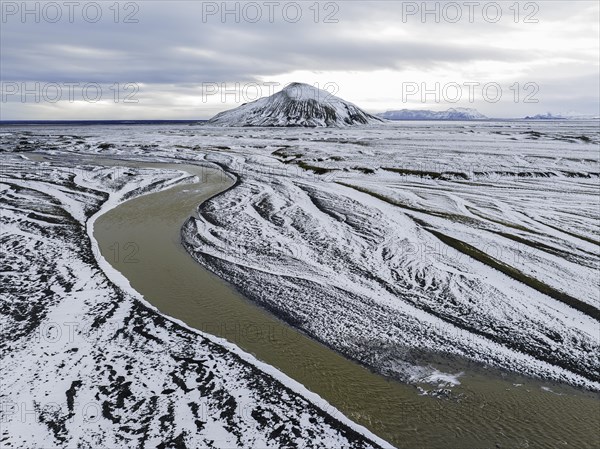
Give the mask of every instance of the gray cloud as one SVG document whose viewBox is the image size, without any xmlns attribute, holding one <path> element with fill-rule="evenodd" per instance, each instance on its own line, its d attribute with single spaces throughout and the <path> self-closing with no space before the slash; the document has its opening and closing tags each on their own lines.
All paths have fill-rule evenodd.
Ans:
<svg viewBox="0 0 600 449">
<path fill-rule="evenodd" d="M 574 66 L 587 66 L 592 77 L 598 73 L 598 43 L 589 47 L 558 48 L 551 44 L 541 48 L 539 43 L 519 41 L 519 33 L 533 32 L 545 37 L 548 25 L 573 20 L 581 31 L 576 34 L 565 32 L 565 38 L 575 40 L 598 35 L 598 24 L 593 15 L 599 9 L 588 2 L 537 2 L 539 24 L 515 23 L 506 2 L 502 2 L 503 19 L 496 23 L 485 22 L 477 9 L 474 24 L 464 18 L 458 23 L 420 21 L 418 14 L 402 20 L 403 2 L 356 2 L 329 2 L 340 7 L 334 17 L 338 23 L 322 23 L 327 13 L 335 10 L 322 1 L 318 23 L 314 22 L 312 2 L 301 2 L 303 17 L 298 23 L 287 22 L 281 12 L 276 12 L 273 23 L 268 23 L 266 6 L 262 7 L 263 19 L 256 24 L 242 20 L 237 24 L 231 14 L 224 23 L 217 14 L 202 22 L 202 7 L 211 2 L 138 2 L 137 23 L 115 23 L 108 3 L 102 3 L 103 18 L 96 23 L 89 23 L 76 13 L 72 24 L 64 17 L 59 23 L 34 22 L 30 16 L 24 24 L 17 16 L 8 16 L 0 31 L 2 56 L 0 75 L 3 81 L 80 82 L 118 83 L 133 82 L 146 84 L 175 94 L 188 95 L 187 87 L 207 82 L 248 82 L 301 70 L 326 72 L 419 71 L 426 73 L 458 70 L 466 64 L 494 67 L 493 63 L 508 63 L 528 67 L 530 79 L 543 79 L 555 60 L 570 58 Z M 569 86 L 570 98 L 589 98 L 589 93 L 574 84 L 582 72 L 563 73 L 559 86 Z M 121 3 L 120 22 L 125 18 L 125 3 Z M 493 79 L 498 75 L 490 71 L 484 78 Z M 589 110 L 590 102 L 582 100 L 582 107 Z M 561 101 L 559 93 L 553 99 L 547 101 Z M 526 13 L 521 10 L 520 21 Z M 419 7 L 423 2 L 412 2 Z"/>
</svg>

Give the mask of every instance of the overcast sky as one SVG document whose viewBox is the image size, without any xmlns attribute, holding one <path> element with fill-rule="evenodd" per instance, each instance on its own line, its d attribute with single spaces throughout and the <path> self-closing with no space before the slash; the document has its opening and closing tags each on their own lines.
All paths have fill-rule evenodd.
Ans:
<svg viewBox="0 0 600 449">
<path fill-rule="evenodd" d="M 22 2 L 3 2 L 0 28 L 2 97 L 0 120 L 51 119 L 206 119 L 218 112 L 282 89 L 287 82 L 298 81 L 319 86 L 371 112 L 406 108 L 443 110 L 452 107 L 473 107 L 491 117 L 518 117 L 545 112 L 599 115 L 600 10 L 598 1 L 550 1 L 530 2 L 460 2 L 342 1 L 335 2 L 287 1 L 227 3 L 193 1 L 177 2 L 141 1 L 119 3 L 116 9 L 113 2 L 47 2 L 29 3 L 25 12 Z M 423 17 L 423 5 L 431 12 Z"/>
</svg>

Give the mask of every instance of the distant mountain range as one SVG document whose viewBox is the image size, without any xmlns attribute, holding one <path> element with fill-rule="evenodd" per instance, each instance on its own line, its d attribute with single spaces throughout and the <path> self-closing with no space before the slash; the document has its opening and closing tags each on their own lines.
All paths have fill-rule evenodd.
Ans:
<svg viewBox="0 0 600 449">
<path fill-rule="evenodd" d="M 528 116 L 524 117 L 524 119 L 529 120 L 556 120 L 558 119 L 563 120 L 568 118 L 561 115 L 555 115 L 548 112 L 549 113 L 543 114 L 537 114 L 533 116 Z"/>
<path fill-rule="evenodd" d="M 598 119 L 598 116 L 588 115 L 583 115 L 575 113 L 571 113 L 561 114 L 563 113 L 555 114 L 548 112 L 544 114 L 538 114 L 531 116 L 527 116 L 523 118 L 526 120 L 574 120 L 581 119 L 579 120 L 592 119 Z"/>
<path fill-rule="evenodd" d="M 328 92 L 303 83 L 292 83 L 279 92 L 272 95 L 240 106 L 234 109 L 222 112 L 210 119 L 208 124 L 223 126 L 310 127 L 340 127 L 371 124 L 384 122 L 381 118 L 367 113 L 355 105 L 335 96 Z"/>
<path fill-rule="evenodd" d="M 488 118 L 473 108 L 451 108 L 444 111 L 421 110 L 401 109 L 403 110 L 388 111 L 383 113 L 377 114 L 377 116 L 388 120 L 484 120 Z"/>
</svg>

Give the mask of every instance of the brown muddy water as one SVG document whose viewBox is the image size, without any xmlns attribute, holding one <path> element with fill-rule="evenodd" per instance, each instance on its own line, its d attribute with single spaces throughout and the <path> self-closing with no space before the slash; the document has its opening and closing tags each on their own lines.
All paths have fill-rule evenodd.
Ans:
<svg viewBox="0 0 600 449">
<path fill-rule="evenodd" d="M 192 327 L 228 339 L 259 359 L 277 368 L 322 397 L 348 417 L 400 448 L 509 448 L 600 447 L 600 403 L 598 396 L 572 388 L 466 366 L 457 370 L 464 371 L 460 386 L 453 387 L 450 399 L 422 395 L 416 387 L 387 379 L 342 356 L 294 329 L 243 297 L 232 287 L 199 265 L 186 253 L 180 242 L 180 229 L 185 220 L 195 215 L 198 204 L 233 184 L 220 171 L 190 165 L 129 163 L 123 165 L 184 170 L 200 177 L 200 182 L 178 186 L 130 200 L 102 215 L 95 223 L 94 234 L 104 257 L 129 280 L 132 286 L 164 314 L 180 319 Z M 445 372 L 456 372 L 457 366 L 437 366 Z M 429 391 L 436 387 L 422 385 Z"/>
</svg>

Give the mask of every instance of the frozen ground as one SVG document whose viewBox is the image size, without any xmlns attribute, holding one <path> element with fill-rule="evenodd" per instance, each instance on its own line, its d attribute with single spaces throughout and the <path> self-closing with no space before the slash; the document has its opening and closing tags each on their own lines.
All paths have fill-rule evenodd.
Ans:
<svg viewBox="0 0 600 449">
<path fill-rule="evenodd" d="M 98 266 L 88 235 L 96 214 L 130 197 L 190 179 L 175 171 L 98 167 L 77 163 L 76 157 L 53 165 L 34 163 L 15 153 L 3 153 L 0 179 L 2 264 L 2 292 L 0 298 L 0 347 L 2 371 L 0 381 L 0 445 L 4 448 L 79 447 L 109 448 L 260 447 L 378 447 L 385 444 L 363 429 L 351 424 L 338 412 L 294 382 L 226 342 L 189 329 L 160 315 L 129 290 L 116 287 Z M 52 139 L 43 138 L 36 148 L 42 150 Z M 11 135 L 2 134 L 3 146 Z"/>
<path fill-rule="evenodd" d="M 599 134 L 597 122 L 398 123 L 351 129 L 297 129 L 217 128 L 206 126 L 135 126 L 5 129 L 0 145 L 4 151 L 116 155 L 142 160 L 214 162 L 237 178 L 236 186 L 200 206 L 200 219 L 189 219 L 182 232 L 187 249 L 202 264 L 240 289 L 251 299 L 322 342 L 380 372 L 411 383 L 420 366 L 439 355 L 456 356 L 525 374 L 599 390 L 599 245 Z M 172 358 L 160 357 L 138 366 L 164 373 L 172 384 Z M 136 303 L 107 298 L 116 306 L 113 315 L 126 317 L 141 306 Z M 161 319 L 160 340 L 183 338 L 178 327 Z M 13 317 L 11 336 L 23 326 L 41 327 Z M 85 316 L 103 316 L 110 307 L 91 307 Z M 135 334 L 136 321 L 122 319 L 128 335 Z M 26 239 L 33 251 L 47 239 Z M 49 280 L 36 277 L 28 288 L 38 288 Z M 37 307 L 38 302 L 22 301 L 21 307 Z M 37 292 L 49 304 L 55 296 Z M 47 356 L 59 365 L 67 357 Z M 86 273 L 79 271 L 70 275 L 77 279 Z M 57 268 L 54 276 L 67 276 Z M 143 309 L 154 321 L 159 317 Z M 123 340 L 122 352 L 131 344 Z M 38 276 L 49 276 L 42 268 Z"/>
<path fill-rule="evenodd" d="M 235 188 L 200 207 L 203 219 L 189 221 L 184 232 L 187 245 L 199 261 L 244 290 L 247 295 L 320 340 L 382 372 L 405 379 L 412 376 L 405 363 L 431 350 L 457 355 L 523 373 L 598 388 L 599 348 L 598 224 L 599 214 L 598 122 L 554 124 L 503 123 L 489 124 L 402 124 L 351 130 L 301 130 L 275 133 L 269 130 L 206 131 L 206 138 L 225 149 L 206 155 L 236 175 L 240 181 Z"/>
</svg>

